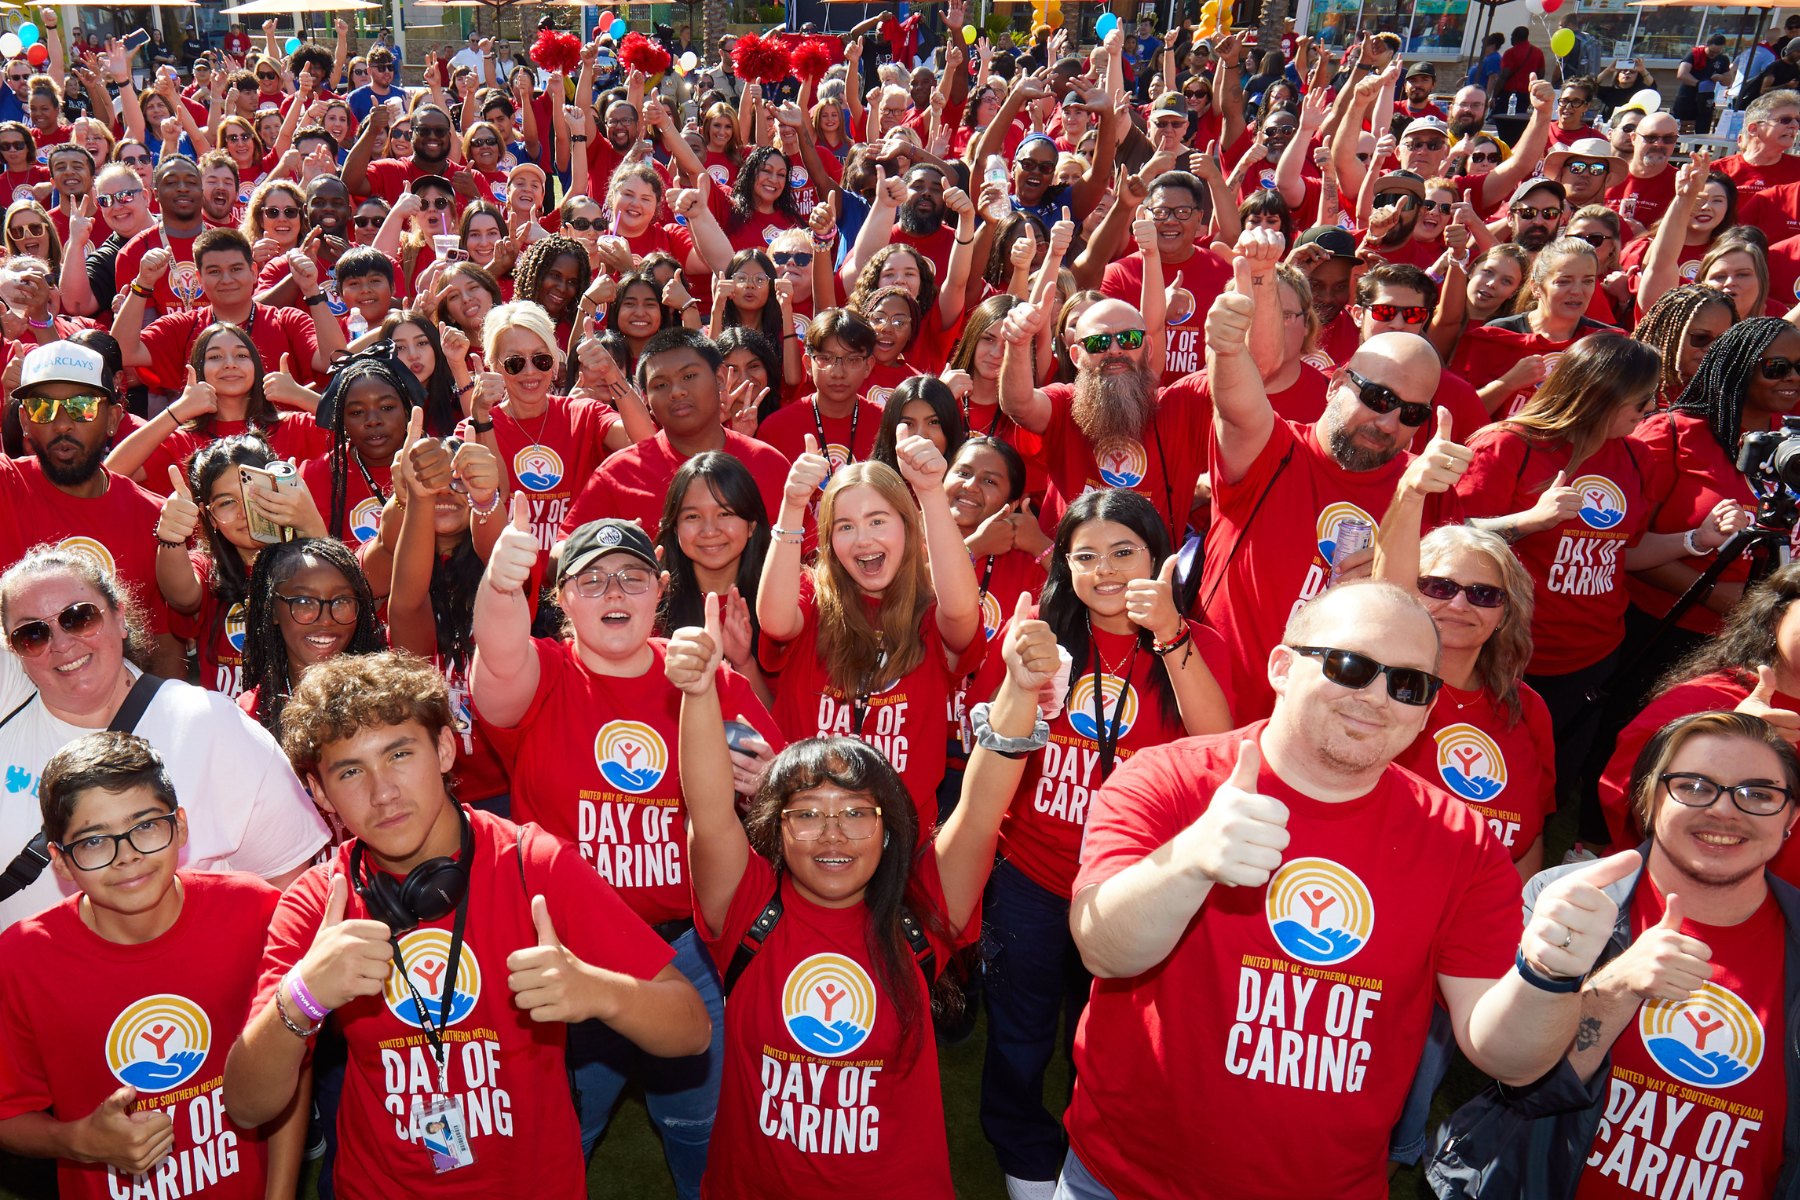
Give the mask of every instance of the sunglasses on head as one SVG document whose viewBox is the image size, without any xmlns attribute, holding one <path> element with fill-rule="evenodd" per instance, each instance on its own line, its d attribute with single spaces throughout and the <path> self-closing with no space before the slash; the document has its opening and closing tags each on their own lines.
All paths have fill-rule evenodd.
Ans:
<svg viewBox="0 0 1800 1200">
<path fill-rule="evenodd" d="M 23 657 L 33 657 L 43 654 L 51 645 L 53 633 L 49 620 L 40 619 L 23 622 L 7 635 L 8 643 L 16 653 Z M 85 637 L 94 633 L 102 623 L 102 611 L 99 605 L 85 601 L 68 605 L 52 618 L 66 633 L 76 637 Z"/>
<path fill-rule="evenodd" d="M 1775 358 L 1760 364 L 1760 373 L 1763 378 L 1770 380 L 1781 380 L 1800 370 L 1800 364 L 1784 358 Z"/>
<path fill-rule="evenodd" d="M 1368 306 L 1367 312 L 1378 322 L 1389 322 L 1397 316 L 1403 316 L 1406 323 L 1410 325 L 1421 325 L 1431 317 L 1432 309 L 1424 306 L 1403 306 L 1387 303 L 1376 303 Z"/>
<path fill-rule="evenodd" d="M 1100 333 L 1078 338 L 1079 344 L 1090 354 L 1104 353 L 1116 340 L 1121 349 L 1132 350 L 1138 349 L 1143 343 L 1145 331 L 1141 329 L 1119 331 L 1115 333 Z"/>
<path fill-rule="evenodd" d="M 810 252 L 771 252 L 771 260 L 777 267 L 792 265 L 802 268 L 810 266 L 814 255 Z"/>
<path fill-rule="evenodd" d="M 300 208 L 289 206 L 265 206 L 260 210 L 262 215 L 267 219 L 297 219 L 300 215 Z"/>
<path fill-rule="evenodd" d="M 510 355 L 501 360 L 500 365 L 507 374 L 517 376 L 525 370 L 527 363 L 537 371 L 548 372 L 555 367 L 555 359 L 549 352 L 539 351 L 527 356 L 519 354 Z"/>
<path fill-rule="evenodd" d="M 1425 425 L 1432 417 L 1432 407 L 1428 404 L 1405 402 L 1390 387 L 1370 381 L 1353 370 L 1346 367 L 1343 373 L 1357 389 L 1360 402 L 1371 411 L 1383 415 L 1398 410 L 1402 425 L 1417 427 Z"/>
<path fill-rule="evenodd" d="M 1296 654 L 1320 660 L 1323 675 L 1329 682 L 1358 692 L 1371 685 L 1378 676 L 1385 675 L 1388 695 L 1397 702 L 1421 707 L 1430 703 L 1442 685 L 1441 679 L 1422 669 L 1389 666 L 1358 652 L 1335 648 L 1308 646 L 1290 646 Z"/>
<path fill-rule="evenodd" d="M 85 394 L 56 399 L 32 396 L 21 399 L 21 413 L 32 423 L 45 424 L 54 420 L 59 410 L 73 422 L 88 423 L 96 419 L 107 402 L 105 397 L 95 394 Z"/>
<path fill-rule="evenodd" d="M 118 190 L 109 194 L 98 192 L 95 196 L 96 205 L 103 210 L 119 205 L 126 205 L 142 194 L 143 188 L 129 188 Z"/>
<path fill-rule="evenodd" d="M 1497 585 L 1477 584 L 1461 584 L 1449 578 L 1432 576 L 1420 576 L 1416 585 L 1420 594 L 1428 598 L 1444 601 L 1454 600 L 1459 592 L 1466 594 L 1471 605 L 1483 608 L 1498 608 L 1505 602 L 1505 590 Z"/>
</svg>

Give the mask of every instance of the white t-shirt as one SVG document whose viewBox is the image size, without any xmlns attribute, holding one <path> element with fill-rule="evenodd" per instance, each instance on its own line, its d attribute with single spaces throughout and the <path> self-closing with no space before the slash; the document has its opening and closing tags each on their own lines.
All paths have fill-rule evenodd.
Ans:
<svg viewBox="0 0 1800 1200">
<path fill-rule="evenodd" d="M 465 47 L 452 56 L 450 63 L 451 68 L 466 66 L 477 72 L 481 72 L 484 60 L 480 52 L 471 48 Z"/>
<path fill-rule="evenodd" d="M 328 828 L 272 736 L 224 695 L 170 680 L 153 699 L 134 732 L 151 743 L 163 757 L 180 805 L 187 812 L 188 841 L 179 858 L 182 868 L 201 870 L 242 870 L 270 879 L 284 875 L 312 859 L 328 840 Z M 36 784 L 45 763 L 61 747 L 94 731 L 55 719 L 38 697 L 0 729 L 0 869 L 10 862 L 42 827 Z M 0 930 L 48 908 L 77 890 L 46 867 L 34 884 L 0 903 Z M 34 694 L 34 686 L 14 654 L 0 651 L 0 718 L 11 712 Z"/>
</svg>

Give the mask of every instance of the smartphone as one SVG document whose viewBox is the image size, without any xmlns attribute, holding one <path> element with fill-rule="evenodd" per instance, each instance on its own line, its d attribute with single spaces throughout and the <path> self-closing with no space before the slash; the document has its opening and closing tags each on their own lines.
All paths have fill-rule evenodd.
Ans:
<svg viewBox="0 0 1800 1200">
<path fill-rule="evenodd" d="M 761 741 L 761 735 L 751 726 L 743 722 L 728 719 L 724 723 L 727 744 L 730 749 L 741 753 L 750 754 L 755 753 L 743 744 L 749 740 Z"/>
<path fill-rule="evenodd" d="M 1635 69 L 1635 63 L 1631 60 L 1621 59 L 1615 62 L 1615 69 Z"/>
<path fill-rule="evenodd" d="M 239 465 L 240 486 L 245 490 L 245 507 L 250 535 L 257 542 L 271 544 L 291 540 L 293 531 L 262 514 L 249 499 L 249 490 L 253 485 L 273 490 L 297 491 L 302 485 L 298 470 L 291 464 L 277 459 L 266 468 L 258 468 L 245 465 Z"/>
<path fill-rule="evenodd" d="M 124 48 L 130 51 L 134 51 L 147 43 L 150 39 L 150 34 L 140 27 L 127 34 L 123 41 Z"/>
</svg>

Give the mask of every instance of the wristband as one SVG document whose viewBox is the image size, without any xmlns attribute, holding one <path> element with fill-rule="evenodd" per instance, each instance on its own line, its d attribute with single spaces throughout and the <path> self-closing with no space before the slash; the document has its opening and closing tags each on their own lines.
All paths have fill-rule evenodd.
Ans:
<svg viewBox="0 0 1800 1200">
<path fill-rule="evenodd" d="M 590 139 L 585 135 L 570 135 L 570 142 L 581 142 L 585 143 Z"/>
<path fill-rule="evenodd" d="M 155 290 L 151 287 L 146 287 L 134 279 L 130 285 L 130 290 L 132 294 L 147 299 L 153 296 Z"/>
<path fill-rule="evenodd" d="M 969 715 L 977 746 L 1016 760 L 1046 746 L 1049 740 L 1049 727 L 1042 715 L 1036 715 L 1032 733 L 1025 737 L 1007 737 L 994 733 L 990 723 L 990 703 L 980 703 L 973 708 Z"/>
<path fill-rule="evenodd" d="M 1161 657 L 1165 657 L 1188 643 L 1191 639 L 1191 626 L 1187 626 L 1184 621 L 1184 626 L 1180 635 L 1172 641 L 1165 643 L 1153 640 L 1152 652 Z"/>
<path fill-rule="evenodd" d="M 1552 993 L 1566 994 L 1579 991 L 1584 981 L 1585 976 L 1578 976 L 1566 979 L 1547 977 L 1537 974 L 1528 963 L 1521 947 L 1516 950 L 1515 965 L 1518 974 L 1529 984 L 1541 990 Z"/>
<path fill-rule="evenodd" d="M 493 430 L 494 424 L 491 420 L 484 422 L 471 417 L 470 421 L 471 429 L 478 434 L 489 432 Z"/>
<path fill-rule="evenodd" d="M 303 304 L 309 308 L 312 306 L 326 301 L 326 297 L 324 293 L 320 292 L 303 298 Z"/>
<path fill-rule="evenodd" d="M 323 1006 L 315 999 L 307 988 L 296 967 L 289 972 L 285 978 L 290 996 L 298 1008 L 308 1017 L 315 1022 L 321 1022 L 332 1010 Z"/>
<path fill-rule="evenodd" d="M 679 307 L 678 313 L 684 313 L 690 307 L 698 308 L 700 304 L 699 299 L 691 298 Z"/>
<path fill-rule="evenodd" d="M 470 510 L 477 520 L 484 522 L 500 507 L 500 489 L 496 488 L 486 507 L 476 506 L 471 497 L 470 504 Z"/>
<path fill-rule="evenodd" d="M 1690 529 L 1683 534 L 1682 545 L 1689 556 L 1696 557 L 1704 557 L 1716 553 L 1716 549 L 1709 549 L 1698 546 L 1695 539 L 1698 529 Z"/>
<path fill-rule="evenodd" d="M 1053 553 L 1055 548 L 1053 543 L 1043 550 L 1034 560 L 1035 564 L 1042 567 Z"/>
<path fill-rule="evenodd" d="M 163 539 L 158 533 L 156 539 L 160 547 L 164 549 L 179 550 L 184 551 L 188 548 L 185 541 L 171 541 Z"/>
<path fill-rule="evenodd" d="M 466 394 L 476 386 L 476 381 L 472 378 L 468 383 L 452 388 L 453 396 L 460 398 L 462 395 Z"/>
</svg>

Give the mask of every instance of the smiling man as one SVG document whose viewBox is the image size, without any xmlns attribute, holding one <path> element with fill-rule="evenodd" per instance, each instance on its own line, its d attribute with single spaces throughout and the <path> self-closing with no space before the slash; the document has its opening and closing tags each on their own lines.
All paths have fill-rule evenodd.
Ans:
<svg viewBox="0 0 1800 1200">
<path fill-rule="evenodd" d="M 202 176 L 202 212 L 205 221 L 209 228 L 237 227 L 239 206 L 240 178 L 236 164 L 224 150 L 215 150 L 203 156 L 200 161 Z"/>
<path fill-rule="evenodd" d="M 447 112 L 433 104 L 422 104 L 411 113 L 413 155 L 408 160 L 377 157 L 376 149 L 387 145 L 391 111 L 385 103 L 372 107 L 343 163 L 340 177 L 354 196 L 378 195 L 391 206 L 414 180 L 428 176 L 450 178 L 454 172 L 450 159 L 453 127 Z M 470 197 L 458 193 L 458 211 Z"/>
<path fill-rule="evenodd" d="M 1670 157 L 1675 152 L 1679 137 L 1679 125 L 1675 118 L 1665 112 L 1657 112 L 1643 118 L 1638 124 L 1632 138 L 1632 148 L 1625 179 L 1608 189 L 1605 202 L 1638 227 L 1648 227 L 1658 220 L 1673 202 L 1677 173 L 1670 168 Z"/>
<path fill-rule="evenodd" d="M 1737 187 L 1740 206 L 1767 188 L 1800 182 L 1800 158 L 1789 153 L 1800 133 L 1800 92 L 1784 89 L 1764 94 L 1751 101 L 1744 113 L 1744 127 L 1739 136 L 1740 153 L 1715 161 L 1713 169 L 1731 178 Z"/>
<path fill-rule="evenodd" d="M 152 177 L 161 220 L 136 234 L 119 253 L 115 269 L 117 279 L 130 280 L 137 277 L 143 259 L 155 248 L 164 251 L 169 264 L 145 285 L 153 290 L 145 298 L 151 317 L 181 312 L 202 302 L 202 291 L 192 252 L 194 241 L 205 228 L 202 212 L 202 173 L 194 160 L 178 156 L 160 161 Z"/>
</svg>

